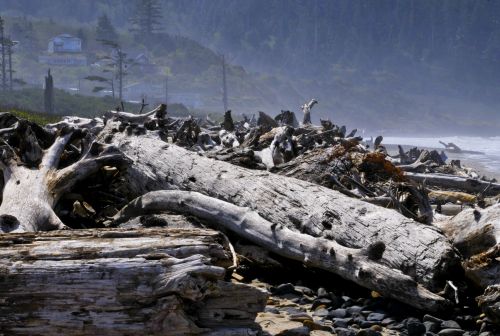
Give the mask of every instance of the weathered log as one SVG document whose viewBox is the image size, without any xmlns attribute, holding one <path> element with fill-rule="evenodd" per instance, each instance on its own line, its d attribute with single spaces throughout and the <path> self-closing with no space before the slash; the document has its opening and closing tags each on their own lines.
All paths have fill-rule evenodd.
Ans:
<svg viewBox="0 0 500 336">
<path fill-rule="evenodd" d="M 385 250 L 385 244 L 377 240 L 365 248 L 357 249 L 344 247 L 336 242 L 322 238 L 318 238 L 291 230 L 285 226 L 278 226 L 262 218 L 257 212 L 245 207 L 240 207 L 196 192 L 178 191 L 154 191 L 146 194 L 138 198 L 122 209 L 115 217 L 115 222 L 119 223 L 140 215 L 168 210 L 189 214 L 213 224 L 219 230 L 229 230 L 238 235 L 261 246 L 270 251 L 293 260 L 302 261 L 306 266 L 314 267 L 334 272 L 339 275 L 363 286 L 400 300 L 411 300 L 415 307 L 436 311 L 446 306 L 446 300 L 414 282 L 412 278 L 399 271 L 377 262 L 381 259 Z"/>
<path fill-rule="evenodd" d="M 172 189 L 195 190 L 207 195 L 244 207 L 249 207 L 272 224 L 287 227 L 292 231 L 304 233 L 314 237 L 324 237 L 348 248 L 366 248 L 379 240 L 385 244 L 386 250 L 380 262 L 410 276 L 418 283 L 432 290 L 440 290 L 445 279 L 452 276 L 448 272 L 457 264 L 457 258 L 445 237 L 431 227 L 419 224 L 393 211 L 352 199 L 332 190 L 311 183 L 264 172 L 253 171 L 200 156 L 177 146 L 163 143 L 153 132 L 139 137 L 116 133 L 110 141 L 116 145 L 134 161 L 127 171 L 131 189 L 135 191 L 137 196 L 153 190 Z M 382 293 L 391 297 L 391 290 Z M 435 302 L 428 305 L 436 307 Z M 406 298 L 400 298 L 411 304 Z M 269 230 L 268 235 L 274 234 Z M 379 281 L 384 282 L 383 276 Z"/>
<path fill-rule="evenodd" d="M 426 185 L 452 189 L 456 189 L 467 192 L 476 193 L 481 193 L 484 195 L 495 195 L 500 194 L 500 184 L 484 181 L 477 179 L 467 178 L 443 174 L 423 174 L 406 172 L 405 176 L 411 180 L 418 182 L 422 182 L 425 181 Z"/>
<path fill-rule="evenodd" d="M 484 288 L 498 283 L 500 276 L 500 264 L 499 260 L 500 254 L 500 203 L 485 209 L 467 209 L 459 213 L 458 215 L 447 221 L 435 223 L 449 238 L 466 259 L 463 263 L 466 275 L 478 285 Z"/>
<path fill-rule="evenodd" d="M 267 299 L 267 294 L 258 289 L 246 285 L 224 281 L 225 269 L 234 262 L 223 234 L 209 230 L 145 229 L 137 231 L 113 229 L 94 231 L 82 230 L 39 233 L 3 234 L 0 238 L 0 334 L 9 335 L 147 335 L 191 335 L 205 333 L 220 335 L 251 333 L 256 327 L 254 322 L 257 312 L 262 311 Z"/>
</svg>

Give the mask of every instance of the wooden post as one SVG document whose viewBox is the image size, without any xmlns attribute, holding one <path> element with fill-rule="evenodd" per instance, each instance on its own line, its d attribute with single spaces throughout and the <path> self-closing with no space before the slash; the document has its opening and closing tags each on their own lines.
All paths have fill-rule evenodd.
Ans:
<svg viewBox="0 0 500 336">
<path fill-rule="evenodd" d="M 226 69 L 225 55 L 222 55 L 222 72 L 223 88 L 222 86 L 223 92 L 223 98 L 224 112 L 228 111 L 228 103 L 227 88 Z"/>
</svg>

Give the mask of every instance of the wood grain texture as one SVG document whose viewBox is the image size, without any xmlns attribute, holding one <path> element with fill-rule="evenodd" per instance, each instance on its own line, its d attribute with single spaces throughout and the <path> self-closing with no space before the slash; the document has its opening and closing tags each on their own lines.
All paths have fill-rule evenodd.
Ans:
<svg viewBox="0 0 500 336">
<path fill-rule="evenodd" d="M 149 191 L 178 189 L 195 191 L 236 205 L 254 210 L 260 216 L 273 224 L 315 237 L 323 237 L 349 248 L 365 248 L 377 241 L 383 242 L 387 248 L 380 263 L 401 271 L 419 283 L 432 290 L 440 289 L 451 267 L 455 267 L 458 259 L 447 239 L 437 230 L 431 226 L 420 224 L 399 214 L 395 211 L 350 198 L 332 190 L 304 181 L 261 171 L 255 171 L 207 158 L 174 145 L 170 145 L 160 140 L 154 132 L 138 137 L 115 132 L 109 142 L 115 145 L 133 161 L 127 172 L 131 187 L 139 196 Z M 108 131 L 104 130 L 103 134 L 112 134 L 113 123 L 107 123 Z"/>
<path fill-rule="evenodd" d="M 0 235 L 0 335 L 54 335 L 58 334 L 87 335 L 185 335 L 205 333 L 224 334 L 231 330 L 251 332 L 255 328 L 254 321 L 256 314 L 264 308 L 267 297 L 266 293 L 249 286 L 224 281 L 225 269 L 233 263 L 224 235 L 210 230 L 174 229 L 143 229 L 136 231 L 113 229 L 106 230 L 56 231 L 36 234 L 30 233 L 6 234 Z"/>
</svg>

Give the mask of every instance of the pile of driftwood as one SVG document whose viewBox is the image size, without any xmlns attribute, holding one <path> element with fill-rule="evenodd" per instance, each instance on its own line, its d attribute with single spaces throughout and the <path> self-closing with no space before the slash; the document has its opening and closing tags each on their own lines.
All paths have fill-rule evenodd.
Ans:
<svg viewBox="0 0 500 336">
<path fill-rule="evenodd" d="M 457 161 L 447 165 L 437 153 L 415 149 L 391 158 L 378 137 L 371 145 L 345 127 L 324 120 L 318 128 L 309 122 L 314 100 L 303 106 L 305 120 L 299 125 L 293 112 L 283 110 L 275 119 L 260 111 L 258 117 L 235 122 L 229 110 L 220 126 L 207 119 L 168 117 L 165 104 L 143 115 L 111 110 L 101 118 L 89 119 L 70 117 L 44 128 L 6 113 L 0 114 L 0 157 L 3 174 L 0 213 L 0 280 L 0 329 L 8 334 L 94 334 L 98 331 L 119 335 L 141 331 L 150 334 L 244 334 L 256 329 L 255 315 L 265 307 L 267 292 L 228 280 L 232 271 L 238 267 L 239 241 L 268 253 L 333 273 L 385 296 L 429 312 L 441 312 L 458 303 L 464 275 L 487 292 L 480 306 L 492 321 L 499 321 L 498 282 L 499 183 L 470 177 Z"/>
</svg>

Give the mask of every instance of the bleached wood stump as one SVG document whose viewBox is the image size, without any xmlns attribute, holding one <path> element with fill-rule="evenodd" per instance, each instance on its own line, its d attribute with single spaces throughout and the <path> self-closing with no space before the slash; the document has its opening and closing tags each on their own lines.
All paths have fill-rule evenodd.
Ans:
<svg viewBox="0 0 500 336">
<path fill-rule="evenodd" d="M 216 335 L 252 333 L 257 312 L 262 311 L 267 299 L 267 294 L 253 287 L 224 281 L 226 268 L 234 263 L 224 234 L 209 230 L 165 229 L 142 229 L 137 231 L 110 229 L 102 230 L 55 231 L 43 233 L 0 234 L 0 335 L 191 335 L 205 333 Z"/>
</svg>

